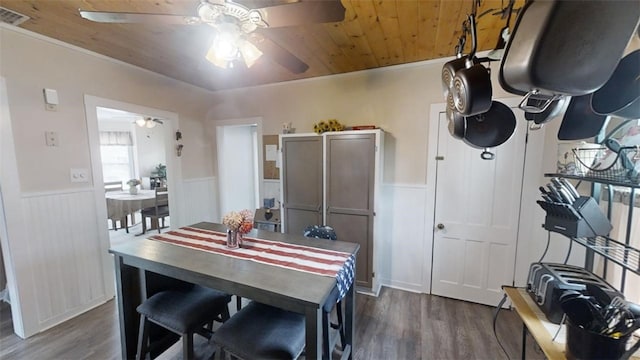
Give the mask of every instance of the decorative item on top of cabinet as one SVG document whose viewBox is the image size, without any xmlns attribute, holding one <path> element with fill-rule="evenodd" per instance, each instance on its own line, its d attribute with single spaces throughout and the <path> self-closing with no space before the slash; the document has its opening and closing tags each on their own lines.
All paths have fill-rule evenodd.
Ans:
<svg viewBox="0 0 640 360">
<path fill-rule="evenodd" d="M 280 135 L 280 147 L 282 151 L 281 184 L 283 233 L 302 234 L 306 226 L 320 224 L 333 227 L 340 241 L 355 242 L 361 244 L 357 259 L 357 268 L 356 281 L 357 286 L 378 292 L 379 285 L 373 275 L 376 271 L 377 262 L 376 243 L 380 242 L 374 230 L 376 221 L 375 215 L 379 206 L 379 195 L 382 182 L 384 133 L 381 129 L 333 132 L 284 135 Z"/>
</svg>

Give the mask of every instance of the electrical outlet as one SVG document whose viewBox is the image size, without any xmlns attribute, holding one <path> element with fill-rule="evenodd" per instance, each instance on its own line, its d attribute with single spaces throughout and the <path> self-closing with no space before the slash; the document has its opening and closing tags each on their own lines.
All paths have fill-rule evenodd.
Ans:
<svg viewBox="0 0 640 360">
<path fill-rule="evenodd" d="M 70 181 L 73 182 L 88 182 L 89 178 L 88 169 L 84 168 L 71 168 L 70 171 Z"/>
<path fill-rule="evenodd" d="M 48 131 L 46 132 L 45 133 L 46 145 L 49 146 L 59 146 L 58 132 Z"/>
</svg>

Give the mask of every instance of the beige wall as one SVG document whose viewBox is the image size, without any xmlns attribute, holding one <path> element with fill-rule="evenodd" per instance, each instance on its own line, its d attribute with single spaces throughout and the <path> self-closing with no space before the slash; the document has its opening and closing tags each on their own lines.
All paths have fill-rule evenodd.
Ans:
<svg viewBox="0 0 640 360">
<path fill-rule="evenodd" d="M 425 184 L 426 179 L 426 158 L 430 104 L 444 102 L 441 87 L 440 73 L 445 60 L 439 60 L 379 69 L 253 88 L 219 92 L 215 96 L 216 100 L 209 111 L 208 119 L 226 119 L 262 116 L 264 134 L 276 134 L 280 132 L 282 123 L 291 122 L 297 133 L 313 131 L 313 123 L 334 118 L 346 125 L 357 125 L 374 124 L 386 131 L 385 142 L 385 183 Z M 494 97 L 514 96 L 505 93 L 494 80 Z"/>
<path fill-rule="evenodd" d="M 443 102 L 440 81 L 440 71 L 445 59 L 273 85 L 214 93 L 145 71 L 61 46 L 24 33 L 2 28 L 0 32 L 0 45 L 3 50 L 0 56 L 0 75 L 6 77 L 22 192 L 43 191 L 87 186 L 69 181 L 69 168 L 91 168 L 83 99 L 86 94 L 178 113 L 185 146 L 181 160 L 184 179 L 212 176 L 215 165 L 215 146 L 211 137 L 205 134 L 202 120 L 206 118 L 214 120 L 262 116 L 264 134 L 280 133 L 282 123 L 291 122 L 298 133 L 311 131 L 314 122 L 334 118 L 346 125 L 375 124 L 387 132 L 385 154 L 385 183 L 425 183 L 429 112 L 431 104 Z M 43 88 L 57 89 L 60 100 L 57 112 L 45 111 L 42 93 Z M 57 131 L 60 141 L 60 147 L 46 147 L 44 140 L 44 131 Z M 510 96 L 494 80 L 494 97 Z"/>
<path fill-rule="evenodd" d="M 210 146 L 204 135 L 202 121 L 210 104 L 211 92 L 107 59 L 77 51 L 2 26 L 0 33 L 0 75 L 6 79 L 21 187 L 23 192 L 34 192 L 87 187 L 82 183 L 71 183 L 69 179 L 70 168 L 91 168 L 84 103 L 84 94 L 178 113 L 185 146 L 181 160 L 183 177 L 187 179 L 212 176 L 212 169 L 207 155 L 210 151 Z M 57 89 L 60 102 L 57 112 L 45 111 L 42 88 Z M 45 147 L 45 131 L 58 132 L 60 147 Z"/>
</svg>

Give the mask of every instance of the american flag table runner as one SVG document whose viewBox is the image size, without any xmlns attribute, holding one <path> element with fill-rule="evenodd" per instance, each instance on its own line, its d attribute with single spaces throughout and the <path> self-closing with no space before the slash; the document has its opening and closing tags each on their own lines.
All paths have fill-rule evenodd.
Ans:
<svg viewBox="0 0 640 360">
<path fill-rule="evenodd" d="M 182 228 L 149 237 L 149 239 L 232 257 L 309 273 L 325 276 L 336 277 L 340 298 L 344 297 L 354 279 L 355 261 L 355 256 L 348 253 L 292 244 L 269 240 L 244 237 L 241 248 L 233 249 L 227 248 L 226 243 L 227 235 L 224 233 L 192 227 L 182 227 Z"/>
</svg>

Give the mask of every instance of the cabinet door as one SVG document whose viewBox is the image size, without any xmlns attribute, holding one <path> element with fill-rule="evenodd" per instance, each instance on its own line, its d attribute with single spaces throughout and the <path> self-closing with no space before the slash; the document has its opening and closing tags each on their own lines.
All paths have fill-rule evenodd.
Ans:
<svg viewBox="0 0 640 360">
<path fill-rule="evenodd" d="M 326 207 L 327 225 L 332 226 L 335 230 L 339 240 L 360 243 L 360 248 L 357 258 L 357 264 L 356 285 L 370 288 L 372 285 L 373 269 L 372 265 L 373 251 L 374 190 L 375 176 L 375 134 L 352 134 L 348 135 L 329 135 L 326 139 Z"/>
<path fill-rule="evenodd" d="M 302 235 L 304 228 L 310 225 L 321 225 L 322 186 L 323 171 L 322 166 L 322 136 L 310 136 L 308 137 L 282 137 L 283 195 L 283 203 L 284 219 L 283 228 L 285 233 Z"/>
</svg>

